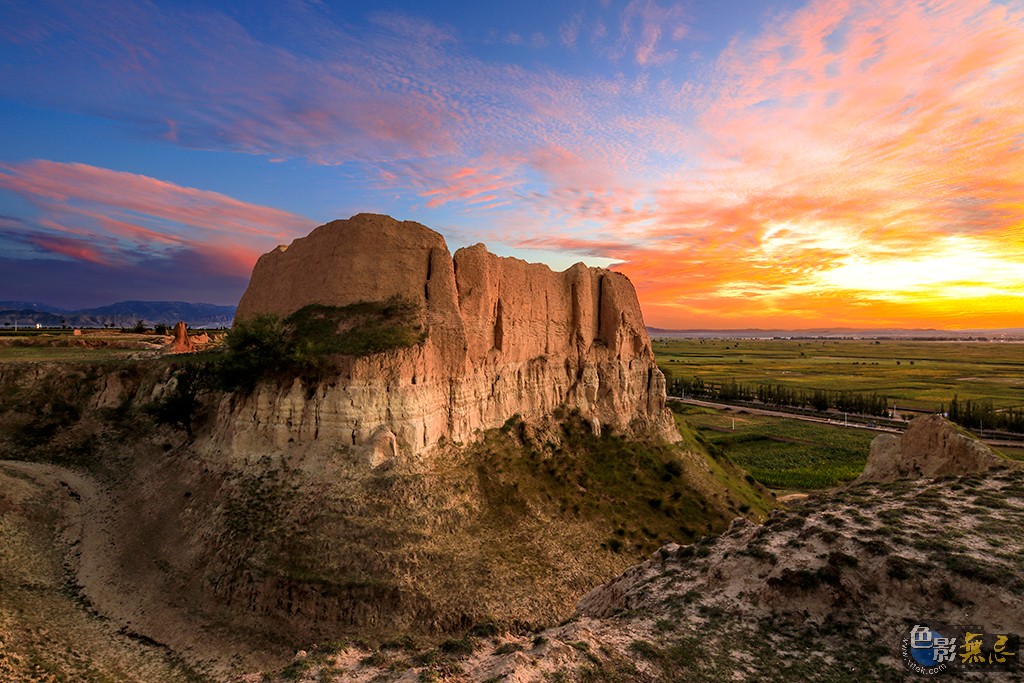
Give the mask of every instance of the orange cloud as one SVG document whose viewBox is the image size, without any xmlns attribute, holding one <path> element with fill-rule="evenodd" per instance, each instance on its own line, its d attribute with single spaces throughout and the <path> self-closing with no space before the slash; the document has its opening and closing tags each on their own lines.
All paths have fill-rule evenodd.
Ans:
<svg viewBox="0 0 1024 683">
<path fill-rule="evenodd" d="M 664 241 L 659 249 L 614 252 L 636 283 L 652 324 L 677 327 L 823 324 L 961 326 L 1024 326 L 1024 167 L 1019 163 L 1024 140 L 1024 15 L 1019 8 L 974 0 L 967 2 L 814 3 L 789 16 L 754 41 L 734 42 L 718 61 L 718 87 L 703 94 L 700 126 L 708 141 L 697 174 L 681 173 L 661 185 L 649 234 Z"/>
</svg>

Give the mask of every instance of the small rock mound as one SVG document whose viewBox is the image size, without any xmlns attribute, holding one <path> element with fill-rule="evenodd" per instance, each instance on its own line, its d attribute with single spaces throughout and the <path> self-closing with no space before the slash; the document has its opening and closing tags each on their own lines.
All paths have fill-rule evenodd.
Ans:
<svg viewBox="0 0 1024 683">
<path fill-rule="evenodd" d="M 173 329 L 173 341 L 167 347 L 168 352 L 173 353 L 187 353 L 193 350 L 192 342 L 188 334 L 187 327 L 184 322 L 177 322 Z"/>
<path fill-rule="evenodd" d="M 891 481 L 908 478 L 935 478 L 947 476 L 958 476 L 987 471 L 997 466 L 1006 466 L 1011 462 L 999 456 L 989 447 L 951 422 L 938 415 L 929 415 L 915 418 L 902 436 L 887 434 L 880 435 L 871 442 L 870 452 L 864 471 L 858 481 Z"/>
<path fill-rule="evenodd" d="M 190 353 L 198 350 L 212 341 L 206 331 L 196 335 L 189 335 L 187 326 L 185 322 L 180 321 L 174 325 L 172 332 L 172 341 L 163 347 L 165 352 L 173 354 Z"/>
</svg>

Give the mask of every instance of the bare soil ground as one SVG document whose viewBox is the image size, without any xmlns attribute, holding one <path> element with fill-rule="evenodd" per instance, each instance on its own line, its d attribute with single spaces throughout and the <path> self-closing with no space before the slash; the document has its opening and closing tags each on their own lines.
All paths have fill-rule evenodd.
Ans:
<svg viewBox="0 0 1024 683">
<path fill-rule="evenodd" d="M 83 548 L 97 543 L 98 523 L 89 517 L 89 501 L 96 497 L 92 481 L 60 467 L 31 463 L 1 462 L 0 467 L 0 680 L 12 683 L 62 681 L 100 682 L 117 681 L 147 683 L 152 681 L 187 682 L 202 680 L 175 654 L 156 643 L 134 635 L 129 628 L 98 615 L 84 596 L 75 574 Z"/>
</svg>

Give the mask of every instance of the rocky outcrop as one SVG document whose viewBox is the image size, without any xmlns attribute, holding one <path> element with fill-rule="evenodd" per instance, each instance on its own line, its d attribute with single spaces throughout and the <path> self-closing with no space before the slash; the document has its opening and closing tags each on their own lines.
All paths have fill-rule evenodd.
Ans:
<svg viewBox="0 0 1024 683">
<path fill-rule="evenodd" d="M 173 337 L 172 341 L 167 347 L 168 353 L 190 353 L 193 349 L 193 345 L 191 339 L 188 334 L 187 327 L 184 322 L 179 321 L 174 327 L 172 333 Z"/>
<path fill-rule="evenodd" d="M 926 415 L 914 419 L 902 435 L 881 434 L 872 441 L 868 460 L 859 481 L 890 481 L 907 478 L 935 478 L 947 476 L 958 476 L 986 471 L 998 466 L 1006 466 L 1012 463 L 998 455 L 985 444 L 939 415 Z"/>
<path fill-rule="evenodd" d="M 337 381 L 322 383 L 311 394 L 298 380 L 291 385 L 264 383 L 247 399 L 227 398 L 221 408 L 221 445 L 237 452 L 293 444 L 355 447 L 371 451 L 370 462 L 381 462 L 380 434 L 393 433 L 398 454 L 418 454 L 445 440 L 469 442 L 479 430 L 498 427 L 517 414 L 527 420 L 543 418 L 562 406 L 578 410 L 595 425 L 678 438 L 665 405 L 665 381 L 656 365 L 634 289 L 625 275 L 578 264 L 558 274 L 546 266 L 491 254 L 480 244 L 450 253 L 442 236 L 422 225 L 364 213 L 350 219 L 332 222 L 261 257 L 238 308 L 236 321 L 267 313 L 286 316 L 311 303 L 342 306 L 365 301 L 383 301 L 395 297 L 419 304 L 426 340 L 420 345 L 348 361 Z"/>
</svg>

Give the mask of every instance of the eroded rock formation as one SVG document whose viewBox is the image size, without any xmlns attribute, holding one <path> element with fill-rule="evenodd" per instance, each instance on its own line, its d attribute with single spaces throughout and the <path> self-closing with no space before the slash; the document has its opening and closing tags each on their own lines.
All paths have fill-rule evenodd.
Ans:
<svg viewBox="0 0 1024 683">
<path fill-rule="evenodd" d="M 939 415 L 926 415 L 914 419 L 902 435 L 881 434 L 872 441 L 868 460 L 859 481 L 891 481 L 907 478 L 934 478 L 948 476 L 959 476 L 986 471 L 998 466 L 1012 466 L 1012 462 L 1000 457 L 988 446 Z"/>
<path fill-rule="evenodd" d="M 187 326 L 184 322 L 180 321 L 173 328 L 173 341 L 168 345 L 167 350 L 171 353 L 187 353 L 193 351 L 193 346 L 192 341 L 188 334 Z"/>
<path fill-rule="evenodd" d="M 498 427 L 516 413 L 528 420 L 548 415 L 560 406 L 577 409 L 598 428 L 602 423 L 623 431 L 655 432 L 669 439 L 678 438 L 665 405 L 665 382 L 655 362 L 633 286 L 624 275 L 578 264 L 558 274 L 546 266 L 490 254 L 482 244 L 458 250 L 452 257 L 442 236 L 419 223 L 398 221 L 383 215 L 360 214 L 350 219 L 332 222 L 261 257 L 238 308 L 236 321 L 262 314 L 288 315 L 311 303 L 340 306 L 395 297 L 420 304 L 426 339 L 421 345 L 351 360 L 337 381 L 317 387 L 312 398 L 298 380 L 288 387 L 265 382 L 247 400 L 222 405 L 222 438 L 240 452 L 263 446 L 342 444 L 367 450 L 369 460 L 380 465 L 384 453 L 416 454 L 428 450 L 443 439 L 466 443 L 479 430 Z"/>
</svg>

